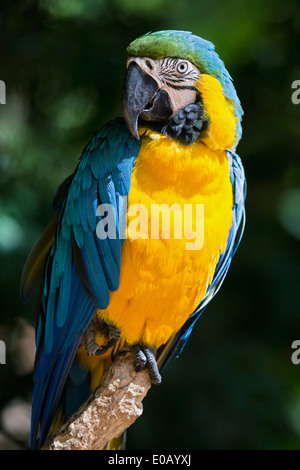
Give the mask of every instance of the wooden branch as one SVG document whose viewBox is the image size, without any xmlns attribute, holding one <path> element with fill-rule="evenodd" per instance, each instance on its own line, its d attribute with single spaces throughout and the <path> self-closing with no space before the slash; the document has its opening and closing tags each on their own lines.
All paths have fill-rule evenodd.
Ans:
<svg viewBox="0 0 300 470">
<path fill-rule="evenodd" d="M 143 412 L 142 401 L 151 386 L 149 373 L 146 369 L 136 373 L 134 365 L 135 359 L 131 352 L 122 352 L 117 354 L 111 366 L 104 374 L 100 384 L 93 394 L 65 424 L 61 426 L 55 435 L 47 440 L 41 450 L 102 450 L 107 442 L 121 435 Z"/>
</svg>

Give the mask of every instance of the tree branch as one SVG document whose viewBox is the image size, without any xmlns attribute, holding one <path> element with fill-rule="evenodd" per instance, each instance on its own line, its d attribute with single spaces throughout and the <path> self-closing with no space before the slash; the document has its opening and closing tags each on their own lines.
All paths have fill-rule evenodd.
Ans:
<svg viewBox="0 0 300 470">
<path fill-rule="evenodd" d="M 91 396 L 65 424 L 61 426 L 55 435 L 47 440 L 41 450 L 102 450 L 107 442 L 121 435 L 143 412 L 142 402 L 151 386 L 148 369 L 136 372 L 134 363 L 135 359 L 131 352 L 121 352 L 115 356 L 112 366 L 104 374 L 99 386 Z"/>
</svg>

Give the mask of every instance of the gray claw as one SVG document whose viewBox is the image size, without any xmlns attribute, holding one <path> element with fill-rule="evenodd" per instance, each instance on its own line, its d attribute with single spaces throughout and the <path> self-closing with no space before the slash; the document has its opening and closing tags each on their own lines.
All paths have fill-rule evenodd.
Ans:
<svg viewBox="0 0 300 470">
<path fill-rule="evenodd" d="M 113 325 L 108 324 L 97 318 L 94 318 L 91 322 L 84 335 L 85 341 L 85 345 L 86 351 L 89 356 L 94 355 L 101 355 L 105 353 L 109 349 L 115 345 L 120 337 L 121 332 L 118 328 Z M 106 345 L 99 345 L 95 340 L 96 332 L 100 332 L 104 336 L 108 336 L 109 340 Z"/>
<path fill-rule="evenodd" d="M 152 383 L 158 385 L 161 383 L 162 379 L 160 374 L 158 368 L 155 356 L 155 353 L 153 349 L 149 347 L 140 345 L 135 345 L 131 348 L 136 358 L 136 370 L 139 371 L 144 368 L 147 367 L 150 377 Z"/>
</svg>

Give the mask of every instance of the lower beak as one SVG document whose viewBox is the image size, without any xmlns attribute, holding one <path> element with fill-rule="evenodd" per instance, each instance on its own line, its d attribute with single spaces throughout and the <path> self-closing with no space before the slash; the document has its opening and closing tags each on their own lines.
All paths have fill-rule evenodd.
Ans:
<svg viewBox="0 0 300 470">
<path fill-rule="evenodd" d="M 131 62 L 127 70 L 124 82 L 123 91 L 123 111 L 125 120 L 130 131 L 135 138 L 139 139 L 138 128 L 138 122 L 139 116 L 146 120 L 157 121 L 162 121 L 168 119 L 172 114 L 172 110 L 170 101 L 168 95 L 165 91 L 159 89 L 157 82 L 149 75 L 142 70 L 135 62 Z"/>
</svg>

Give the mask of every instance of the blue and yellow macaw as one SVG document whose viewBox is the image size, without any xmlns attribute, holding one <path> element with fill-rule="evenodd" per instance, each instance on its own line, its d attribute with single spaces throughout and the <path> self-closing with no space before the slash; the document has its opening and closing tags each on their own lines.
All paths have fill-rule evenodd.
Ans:
<svg viewBox="0 0 300 470">
<path fill-rule="evenodd" d="M 27 301 L 39 279 L 43 274 L 41 298 L 37 313 L 36 354 L 32 408 L 31 447 L 41 446 L 57 422 L 67 419 L 88 397 L 99 384 L 104 370 L 110 366 L 112 355 L 125 346 L 130 347 L 136 356 L 137 367 L 148 367 L 152 382 L 160 384 L 160 372 L 174 352 L 178 355 L 184 347 L 196 321 L 222 284 L 242 235 L 245 221 L 245 178 L 241 161 L 235 150 L 241 136 L 242 109 L 230 76 L 211 43 L 188 32 L 178 31 L 161 31 L 144 35 L 131 43 L 127 50 L 127 67 L 123 92 L 123 117 L 110 122 L 94 135 L 83 151 L 75 172 L 61 184 L 53 199 L 53 206 L 56 216 L 32 250 L 24 269 L 21 285 L 21 298 Z M 187 205 L 204 207 L 204 243 L 197 249 L 186 249 L 192 237 L 185 231 L 181 238 L 175 235 L 178 218 L 171 216 L 173 203 L 183 209 Z M 160 230 L 159 235 L 151 238 L 150 218 L 152 205 L 158 205 L 171 221 L 170 237 L 165 237 Z M 139 237 L 130 224 L 134 212 L 131 208 L 144 206 L 149 223 L 140 223 Z M 101 205 L 114 208 L 116 237 L 106 225 L 106 214 L 98 209 Z M 198 221 L 195 211 L 190 211 L 193 228 Z M 126 238 L 121 235 L 124 219 L 127 225 Z"/>
</svg>

